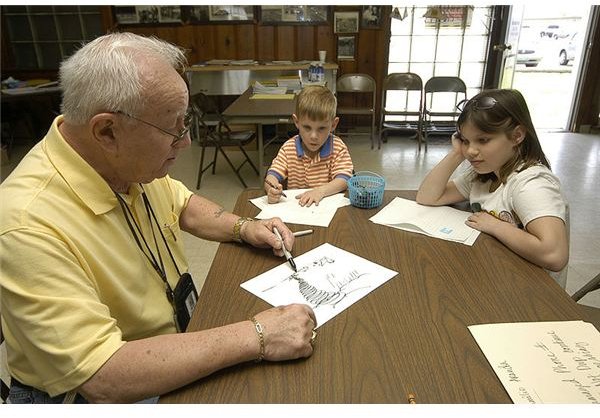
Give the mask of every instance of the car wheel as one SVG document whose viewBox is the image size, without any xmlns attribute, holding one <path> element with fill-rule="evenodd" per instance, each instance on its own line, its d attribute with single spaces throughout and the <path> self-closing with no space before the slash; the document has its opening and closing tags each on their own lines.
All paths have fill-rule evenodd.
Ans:
<svg viewBox="0 0 600 418">
<path fill-rule="evenodd" d="M 559 56 L 559 64 L 562 65 L 567 65 L 568 61 L 567 54 L 565 50 L 561 50 Z"/>
</svg>

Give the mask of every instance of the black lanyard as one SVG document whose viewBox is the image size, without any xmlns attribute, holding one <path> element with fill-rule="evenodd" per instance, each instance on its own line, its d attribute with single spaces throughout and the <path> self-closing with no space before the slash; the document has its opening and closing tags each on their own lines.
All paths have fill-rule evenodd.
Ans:
<svg viewBox="0 0 600 418">
<path fill-rule="evenodd" d="M 123 198 L 117 192 L 115 195 L 121 207 L 130 230 L 139 248 L 146 257 L 165 285 L 165 291 L 167 299 L 175 311 L 174 292 L 167 279 L 166 272 L 154 230 L 153 219 L 177 272 L 179 278 L 181 275 L 180 271 L 170 249 L 156 216 L 141 184 L 142 192 L 142 196 L 150 224 L 150 228 L 152 232 L 154 242 L 157 252 L 157 257 L 153 252 L 145 239 L 140 227 L 136 221 L 131 211 Z"/>
</svg>

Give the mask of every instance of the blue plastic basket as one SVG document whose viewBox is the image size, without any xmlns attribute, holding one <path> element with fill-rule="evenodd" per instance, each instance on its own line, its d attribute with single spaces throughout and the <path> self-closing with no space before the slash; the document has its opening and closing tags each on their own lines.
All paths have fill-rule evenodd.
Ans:
<svg viewBox="0 0 600 418">
<path fill-rule="evenodd" d="M 383 198 L 385 186 L 385 179 L 381 176 L 375 173 L 367 171 L 356 172 L 356 174 L 348 180 L 349 199 L 352 205 L 356 207 L 369 209 L 380 206 L 383 202 Z"/>
</svg>

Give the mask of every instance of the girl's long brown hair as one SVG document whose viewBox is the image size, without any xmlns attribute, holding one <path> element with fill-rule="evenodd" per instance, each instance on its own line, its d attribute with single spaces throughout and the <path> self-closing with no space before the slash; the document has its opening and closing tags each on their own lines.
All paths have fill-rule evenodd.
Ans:
<svg viewBox="0 0 600 418">
<path fill-rule="evenodd" d="M 459 131 L 465 122 L 471 122 L 475 127 L 484 132 L 490 134 L 505 133 L 510 139 L 515 128 L 520 125 L 525 131 L 525 138 L 517 146 L 517 151 L 514 156 L 501 167 L 498 178 L 493 172 L 484 174 L 477 174 L 476 179 L 482 182 L 497 180 L 505 184 L 508 176 L 517 169 L 521 171 L 533 165 L 541 163 L 550 169 L 550 165 L 542 149 L 525 100 L 521 93 L 517 90 L 511 89 L 492 89 L 482 91 L 467 102 L 457 121 Z M 491 97 L 497 101 L 491 108 L 480 109 L 479 103 L 483 97 Z"/>
</svg>

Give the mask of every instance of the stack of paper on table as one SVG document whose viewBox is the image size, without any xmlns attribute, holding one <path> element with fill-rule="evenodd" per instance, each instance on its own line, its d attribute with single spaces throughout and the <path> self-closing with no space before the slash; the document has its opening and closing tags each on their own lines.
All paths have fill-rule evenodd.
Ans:
<svg viewBox="0 0 600 418">
<path fill-rule="evenodd" d="M 248 60 L 234 60 L 230 61 L 230 65 L 244 66 L 245 65 L 254 65 L 258 64 L 258 61 L 250 59 L 246 59 Z"/>
<path fill-rule="evenodd" d="M 269 205 L 267 195 L 249 200 L 262 211 L 255 217 L 258 219 L 266 219 L 274 217 L 279 217 L 285 222 L 308 225 L 327 227 L 333 218 L 338 208 L 345 206 L 350 205 L 350 201 L 341 193 L 326 197 L 320 201 L 318 206 L 314 205 L 301 207 L 296 196 L 310 189 L 291 189 L 284 192 L 287 197 L 282 197 L 278 203 Z"/>
<path fill-rule="evenodd" d="M 284 305 L 292 303 L 301 303 L 310 305 L 314 310 L 317 321 L 317 328 L 341 312 L 396 275 L 396 272 L 327 243 L 294 258 L 298 271 L 294 272 L 286 262 L 252 279 L 241 284 L 241 287 L 274 306 Z"/>
<path fill-rule="evenodd" d="M 263 84 L 257 81 L 255 81 L 252 87 L 253 89 L 253 93 L 256 94 L 277 94 L 279 95 L 284 94 L 288 91 L 286 87 L 274 86 L 266 86 Z"/>
<path fill-rule="evenodd" d="M 291 90 L 300 90 L 302 86 L 301 80 L 299 76 L 282 76 L 277 78 L 277 85 L 281 87 L 285 87 Z"/>
<path fill-rule="evenodd" d="M 592 324 L 581 321 L 503 323 L 495 324 L 473 325 L 468 328 L 510 396 L 514 403 L 600 403 L 600 334 Z"/>
<path fill-rule="evenodd" d="M 467 226 L 465 222 L 470 213 L 462 211 L 446 206 L 433 207 L 421 205 L 413 201 L 397 197 L 370 219 L 372 222 L 408 231 L 415 232 L 442 239 L 462 243 L 471 247 L 481 232 Z"/>
<path fill-rule="evenodd" d="M 206 64 L 211 65 L 226 65 L 230 63 L 231 61 L 232 60 L 222 59 L 212 59 L 208 61 L 206 61 Z"/>
</svg>

